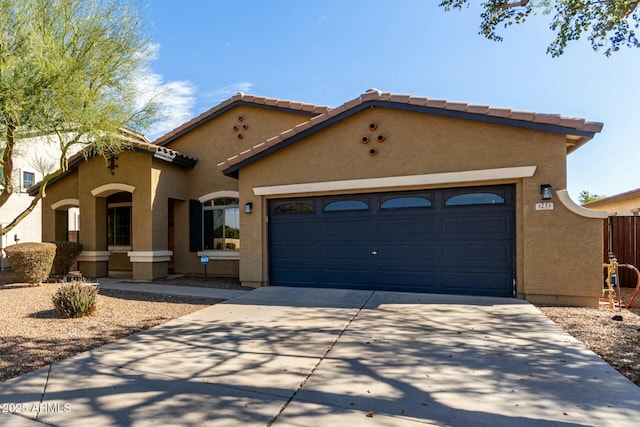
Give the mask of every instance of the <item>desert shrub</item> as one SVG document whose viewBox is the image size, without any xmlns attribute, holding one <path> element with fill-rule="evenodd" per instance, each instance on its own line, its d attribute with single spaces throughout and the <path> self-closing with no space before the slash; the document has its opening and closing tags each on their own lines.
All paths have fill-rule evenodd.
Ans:
<svg viewBox="0 0 640 427">
<path fill-rule="evenodd" d="M 72 318 L 78 318 L 91 315 L 95 312 L 98 290 L 97 285 L 81 282 L 72 282 L 60 286 L 52 298 L 55 309 L 61 315 Z"/>
<path fill-rule="evenodd" d="M 68 274 L 80 254 L 82 250 L 82 245 L 81 243 L 65 241 L 57 241 L 53 242 L 56 246 L 56 252 L 51 273 L 52 275 L 61 276 Z"/>
<path fill-rule="evenodd" d="M 51 270 L 56 251 L 56 246 L 51 243 L 21 243 L 9 246 L 5 250 L 13 269 L 17 276 L 19 281 L 33 284 L 37 284 L 41 283 L 47 279 Z"/>
</svg>

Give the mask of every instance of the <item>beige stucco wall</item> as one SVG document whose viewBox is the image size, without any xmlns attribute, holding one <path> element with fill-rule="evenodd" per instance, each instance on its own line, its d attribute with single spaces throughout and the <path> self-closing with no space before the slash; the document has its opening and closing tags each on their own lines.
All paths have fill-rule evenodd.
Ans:
<svg viewBox="0 0 640 427">
<path fill-rule="evenodd" d="M 118 183 L 135 187 L 132 196 L 132 251 L 168 251 L 168 200 L 173 198 L 174 214 L 174 243 L 173 254 L 175 273 L 202 274 L 204 270 L 197 253 L 189 251 L 189 201 L 220 191 L 238 191 L 238 180 L 222 175 L 216 164 L 280 132 L 307 120 L 308 116 L 287 111 L 251 106 L 240 105 L 230 109 L 171 142 L 167 147 L 199 160 L 193 169 L 180 168 L 154 158 L 148 154 L 125 151 L 118 154 L 117 167 L 112 175 L 104 159 L 100 157 L 81 162 L 71 173 L 48 187 L 43 219 L 43 237 L 53 241 L 57 225 L 51 205 L 63 199 L 79 199 L 81 222 L 80 239 L 85 251 L 107 251 L 104 197 L 94 197 L 90 191 L 106 184 Z M 110 259 L 110 269 L 133 270 L 134 276 L 161 277 L 167 273 L 167 263 L 155 262 L 148 266 L 132 266 L 126 253 L 118 253 Z M 213 256 L 208 268 L 208 275 L 239 276 L 239 259 L 217 259 Z M 96 270 L 106 271 L 106 264 Z"/>
<path fill-rule="evenodd" d="M 46 196 L 42 201 L 42 241 L 47 242 L 58 240 L 61 236 L 56 236 L 56 228 L 57 224 L 55 220 L 56 212 L 50 207 L 55 203 L 63 200 L 74 199 L 78 199 L 78 174 L 77 169 L 74 169 L 59 182 L 64 182 L 64 185 L 59 185 L 55 183 L 48 185 L 45 192 Z M 59 218 L 63 219 L 64 217 Z"/>
<path fill-rule="evenodd" d="M 566 148 L 564 135 L 375 107 L 360 112 L 241 169 L 240 174 L 240 205 L 253 201 L 254 211 L 251 215 L 241 214 L 242 240 L 240 278 L 243 283 L 254 286 L 268 284 L 268 242 L 266 216 L 269 196 L 256 197 L 252 188 L 277 185 L 468 171 L 523 166 L 536 166 L 534 177 L 505 180 L 468 182 L 451 186 L 464 186 L 511 183 L 516 184 L 516 276 L 518 297 L 531 299 L 583 305 L 595 305 L 600 292 L 602 273 L 601 265 L 602 231 L 601 220 L 585 218 L 572 212 L 556 199 L 554 211 L 536 211 L 535 204 L 540 201 L 540 184 L 551 184 L 555 190 L 566 187 Z M 373 188 L 365 191 L 386 191 L 427 188 L 423 187 Z M 379 133 L 385 136 L 383 144 L 374 141 Z M 373 121 L 379 126 L 373 133 L 368 129 Z M 367 144 L 360 143 L 364 135 L 373 140 Z M 371 148 L 378 150 L 375 156 L 368 155 Z M 432 187 L 443 188 L 451 185 L 443 183 Z M 288 194 L 275 197 L 291 197 L 299 194 Z"/>
<path fill-rule="evenodd" d="M 43 237 L 52 241 L 55 237 L 55 229 L 62 228 L 57 225 L 55 211 L 50 207 L 61 200 L 78 198 L 81 218 L 80 239 L 84 252 L 103 252 L 108 250 L 106 234 L 106 197 L 117 190 L 108 190 L 95 196 L 91 192 L 105 185 L 115 184 L 132 187 L 132 238 L 130 250 L 146 252 L 163 251 L 168 250 L 167 203 L 168 198 L 185 200 L 186 196 L 185 174 L 184 169 L 155 159 L 149 154 L 130 151 L 122 151 L 118 155 L 113 175 L 102 157 L 97 157 L 81 162 L 67 175 L 47 188 L 47 194 L 43 207 Z M 138 271 L 147 279 L 166 276 L 167 262 L 149 262 L 154 266 L 139 266 Z M 110 259 L 110 268 L 120 270 L 133 270 L 135 275 L 136 266 L 131 264 L 126 253 L 129 249 L 119 252 Z M 89 268 L 87 263 L 82 263 L 81 268 L 85 267 L 88 275 L 105 273 L 106 265 L 97 269 L 100 273 L 95 273 L 93 267 Z M 58 222 L 63 218 L 58 214 Z M 145 277 L 152 273 L 154 277 Z"/>
<path fill-rule="evenodd" d="M 217 164 L 281 132 L 307 120 L 308 116 L 292 112 L 245 105 L 239 105 L 219 115 L 169 143 L 167 147 L 199 159 L 195 167 L 191 170 L 186 171 L 186 199 L 196 200 L 206 195 L 220 191 L 238 191 L 238 180 L 223 175 L 217 168 Z M 190 273 L 203 274 L 204 270 L 197 252 L 189 252 L 189 209 L 188 202 L 175 205 L 175 233 L 182 238 L 176 238 L 175 261 L 175 273 Z M 239 260 L 218 259 L 214 252 L 209 252 L 211 260 L 207 267 L 208 274 L 219 276 L 239 276 Z M 241 230 L 241 241 L 243 238 L 243 230 Z"/>
</svg>

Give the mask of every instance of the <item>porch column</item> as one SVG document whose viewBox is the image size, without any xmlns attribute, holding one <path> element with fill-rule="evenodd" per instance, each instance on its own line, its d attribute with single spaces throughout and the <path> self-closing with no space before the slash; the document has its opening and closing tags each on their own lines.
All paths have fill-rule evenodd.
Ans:
<svg viewBox="0 0 640 427">
<path fill-rule="evenodd" d="M 168 277 L 168 266 L 172 252 L 168 250 L 168 203 L 167 198 L 153 197 L 152 192 L 137 191 L 133 193 L 132 210 L 132 251 L 127 253 L 132 264 L 132 275 L 134 280 L 147 281 Z"/>
<path fill-rule="evenodd" d="M 108 264 L 110 252 L 107 249 L 107 206 L 105 197 L 95 197 L 91 195 L 80 201 L 80 209 L 83 215 L 82 232 L 80 235 L 80 242 L 83 246 L 83 250 L 78 259 L 79 268 L 83 276 L 92 278 L 108 276 Z"/>
</svg>

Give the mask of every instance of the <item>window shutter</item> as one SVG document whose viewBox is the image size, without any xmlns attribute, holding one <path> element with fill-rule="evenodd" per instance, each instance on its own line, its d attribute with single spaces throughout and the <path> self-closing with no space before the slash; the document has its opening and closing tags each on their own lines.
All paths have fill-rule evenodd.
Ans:
<svg viewBox="0 0 640 427">
<path fill-rule="evenodd" d="M 189 200 L 189 243 L 191 252 L 202 251 L 202 204 L 197 200 Z"/>
</svg>

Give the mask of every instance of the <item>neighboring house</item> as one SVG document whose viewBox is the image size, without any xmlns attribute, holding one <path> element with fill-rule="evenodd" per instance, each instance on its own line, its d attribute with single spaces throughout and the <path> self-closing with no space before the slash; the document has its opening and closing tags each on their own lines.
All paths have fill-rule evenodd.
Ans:
<svg viewBox="0 0 640 427">
<path fill-rule="evenodd" d="M 175 273 L 203 273 L 202 256 L 209 257 L 208 274 L 238 276 L 243 284 L 255 287 L 268 285 L 347 288 L 449 293 L 527 298 L 532 301 L 596 306 L 600 295 L 602 276 L 602 213 L 585 209 L 573 203 L 566 193 L 566 156 L 600 132 L 603 124 L 572 118 L 371 91 L 336 108 L 238 94 L 150 144 L 139 142 L 109 160 L 72 158 L 68 173 L 49 184 L 43 210 L 43 231 L 46 241 L 64 237 L 67 224 L 66 208 L 79 207 L 82 217 L 80 270 L 89 277 L 104 276 L 115 270 L 129 270 L 135 280 L 151 280 Z"/>
<path fill-rule="evenodd" d="M 7 201 L 0 209 L 0 227 L 8 225 L 31 204 L 33 197 L 26 191 L 32 186 L 41 180 L 45 174 L 55 170 L 59 163 L 60 152 L 56 142 L 48 140 L 46 136 L 38 136 L 30 138 L 26 138 L 19 141 L 14 156 L 14 171 L 13 175 L 14 187 L 14 192 Z M 41 202 L 37 207 L 26 217 L 8 234 L 2 237 L 0 243 L 0 249 L 20 242 L 40 242 L 42 237 Z M 0 259 L 3 268 L 9 265 L 5 259 Z M 69 215 L 77 219 L 77 213 L 72 210 Z M 69 221 L 70 226 L 74 227 L 74 221 Z M 70 228 L 72 233 L 77 229 Z M 1 253 L 0 258 L 5 254 Z"/>
<path fill-rule="evenodd" d="M 586 208 L 601 211 L 607 211 L 608 216 L 636 216 L 640 215 L 640 188 L 616 195 L 602 198 L 592 202 L 582 205 Z"/>
</svg>

